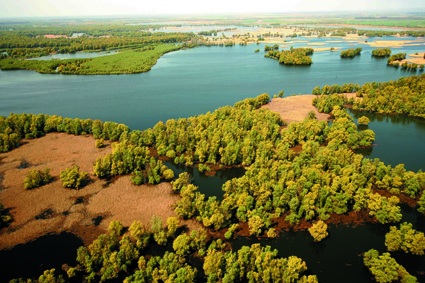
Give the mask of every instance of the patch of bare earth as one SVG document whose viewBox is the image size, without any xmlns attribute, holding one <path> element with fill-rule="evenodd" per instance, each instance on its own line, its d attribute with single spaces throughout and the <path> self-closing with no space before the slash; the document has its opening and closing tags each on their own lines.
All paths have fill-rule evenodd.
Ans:
<svg viewBox="0 0 425 283">
<path fill-rule="evenodd" d="M 128 226 L 137 219 L 146 225 L 153 214 L 164 218 L 175 215 L 171 206 L 179 197 L 173 194 L 170 183 L 162 183 L 156 186 L 137 186 L 132 184 L 129 176 L 117 177 L 111 181 L 100 179 L 93 175 L 93 162 L 100 156 L 104 156 L 111 151 L 110 143 L 106 141 L 106 146 L 100 149 L 95 147 L 95 139 L 91 136 L 75 136 L 62 133 L 52 133 L 41 138 L 33 140 L 26 140 L 20 147 L 9 152 L 0 154 L 0 174 L 3 178 L 0 194 L 0 201 L 10 213 L 13 219 L 9 226 L 0 230 L 0 249 L 7 249 L 19 244 L 28 242 L 46 234 L 55 233 L 66 231 L 71 232 L 82 238 L 85 244 L 89 244 L 102 233 L 104 233 L 111 220 L 121 220 L 124 226 Z M 79 190 L 68 189 L 63 187 L 59 177 L 60 171 L 78 164 L 81 170 L 89 173 L 90 180 L 89 184 Z M 28 172 L 33 169 L 43 170 L 50 167 L 50 174 L 55 178 L 52 182 L 44 186 L 30 190 L 24 190 L 24 179 Z"/>
<path fill-rule="evenodd" d="M 313 107 L 312 101 L 317 95 L 301 95 L 299 96 L 293 96 L 281 98 L 274 98 L 267 104 L 262 106 L 262 108 L 267 108 L 274 112 L 279 113 L 282 119 L 288 123 L 295 122 L 299 122 L 304 120 L 307 116 L 310 111 L 314 111 L 318 120 L 327 121 L 331 115 L 323 113 L 320 113 L 314 105 Z"/>
</svg>

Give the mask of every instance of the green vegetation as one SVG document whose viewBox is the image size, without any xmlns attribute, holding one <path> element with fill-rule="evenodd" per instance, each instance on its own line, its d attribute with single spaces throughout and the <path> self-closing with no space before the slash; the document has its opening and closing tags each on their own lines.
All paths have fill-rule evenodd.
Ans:
<svg viewBox="0 0 425 283">
<path fill-rule="evenodd" d="M 314 241 L 320 241 L 327 237 L 328 235 L 327 229 L 327 225 L 321 220 L 320 220 L 311 226 L 308 230 L 313 238 L 316 240 Z"/>
<path fill-rule="evenodd" d="M 220 239 L 208 242 L 206 231 L 202 229 L 193 231 L 189 235 L 185 234 L 174 236 L 164 237 L 163 245 L 172 239 L 173 252 L 166 251 L 162 257 L 146 254 L 146 247 L 159 230 L 164 232 L 163 228 L 155 227 L 163 220 L 159 218 L 155 218 L 152 228 L 157 231 L 148 232 L 141 223 L 136 221 L 129 228 L 130 234 L 123 235 L 123 225 L 118 221 L 112 221 L 109 226 L 107 234 L 102 234 L 87 247 L 83 246 L 78 249 L 77 254 L 78 267 L 70 267 L 67 273 L 70 280 L 81 280 L 87 282 L 100 282 L 126 276 L 123 282 L 199 282 L 206 279 L 200 277 L 200 271 L 191 263 L 190 254 L 194 255 L 202 261 L 202 274 L 206 274 L 207 282 L 244 282 L 248 280 L 254 282 L 272 281 L 277 282 L 318 282 L 316 275 L 303 275 L 307 268 L 306 263 L 300 258 L 293 256 L 286 258 L 277 257 L 278 250 L 273 250 L 268 246 L 262 247 L 258 244 L 243 247 L 236 251 L 223 251 L 224 245 Z M 54 276 L 54 270 L 45 271 L 41 278 L 45 281 L 34 281 L 37 282 L 64 282 L 61 275 L 57 280 Z M 35 282 L 31 280 L 15 279 L 11 282 Z"/>
<path fill-rule="evenodd" d="M 302 275 L 307 269 L 305 262 L 295 256 L 291 256 L 288 258 L 277 258 L 277 250 L 272 250 L 268 245 L 265 249 L 258 244 L 254 244 L 249 247 L 244 245 L 238 252 L 228 251 L 224 253 L 215 249 L 209 249 L 203 267 L 208 282 L 246 282 L 278 282 L 282 280 L 286 282 L 318 282 L 316 275 Z"/>
<path fill-rule="evenodd" d="M 358 119 L 358 124 L 361 125 L 368 125 L 370 121 L 369 118 L 365 117 L 367 116 L 363 116 Z"/>
<path fill-rule="evenodd" d="M 79 74 L 88 75 L 121 74 L 140 73 L 149 71 L 152 67 L 162 55 L 168 52 L 181 49 L 181 46 L 162 44 L 157 46 L 152 50 L 143 51 L 133 50 L 128 50 L 122 51 L 117 54 L 87 59 L 48 60 L 20 60 L 11 58 L 0 60 L 0 69 L 5 70 L 33 70 L 41 73 L 58 74 Z"/>
<path fill-rule="evenodd" d="M 389 252 L 402 250 L 406 253 L 411 253 L 417 255 L 423 255 L 425 248 L 425 238 L 423 232 L 419 232 L 412 228 L 412 224 L 406 222 L 400 225 L 400 230 L 395 226 L 390 226 L 390 231 L 385 236 L 385 244 Z"/>
<path fill-rule="evenodd" d="M 95 141 L 95 147 L 98 148 L 102 148 L 104 145 L 104 139 L 102 138 L 98 139 Z"/>
<path fill-rule="evenodd" d="M 343 51 L 341 51 L 340 57 L 343 58 L 352 58 L 358 55 L 360 55 L 360 54 L 362 50 L 362 49 L 363 48 L 359 47 L 355 49 L 350 49 Z"/>
<path fill-rule="evenodd" d="M 336 84 L 331 86 L 327 85 L 326 85 L 322 88 L 319 87 L 321 86 L 317 86 L 312 90 L 312 94 L 317 95 L 323 94 L 325 95 L 337 93 L 352 93 L 357 91 L 361 88 L 360 87 L 356 82 L 356 84 L 350 83 L 348 84 L 346 83 L 342 85 L 338 85 Z M 331 107 L 328 112 L 327 110 L 325 113 L 329 113 L 332 109 Z"/>
<path fill-rule="evenodd" d="M 44 185 L 47 184 L 53 179 L 49 172 L 50 172 L 50 168 L 46 168 L 44 172 L 40 170 L 32 170 L 27 174 L 25 179 L 24 182 L 24 188 L 27 190 L 34 188 L 36 188 Z"/>
<path fill-rule="evenodd" d="M 268 53 L 264 55 L 266 56 L 264 57 L 272 58 L 278 60 L 280 64 L 289 65 L 311 65 L 312 63 L 312 59 L 307 55 L 312 55 L 314 51 L 313 50 L 312 48 L 297 48 L 293 49 L 292 46 L 290 50 L 282 50 L 281 52 L 277 51 L 268 51 Z"/>
<path fill-rule="evenodd" d="M 424 87 L 425 83 L 425 75 L 423 74 L 420 76 L 403 77 L 395 81 L 391 81 L 383 83 L 367 83 L 363 85 L 361 89 L 357 92 L 357 96 L 364 98 L 361 100 L 356 100 L 353 105 L 353 110 L 362 110 L 388 114 L 392 113 L 405 114 L 425 118 L 425 91 Z"/>
<path fill-rule="evenodd" d="M 103 159 L 100 156 L 93 165 L 94 175 L 100 177 L 106 177 L 120 175 L 132 174 L 131 178 L 134 184 L 139 185 L 149 182 L 151 184 L 156 184 L 160 182 L 161 176 L 164 176 L 165 171 L 168 178 L 173 178 L 174 174 L 171 174 L 167 166 L 163 165 L 162 161 L 157 160 L 153 157 L 150 157 L 150 153 L 148 147 L 140 147 L 130 143 L 124 136 L 120 143 L 112 143 L 113 148 L 112 153 L 106 155 Z"/>
<path fill-rule="evenodd" d="M 72 168 L 66 168 L 65 171 L 61 171 L 60 174 L 60 178 L 63 184 L 64 189 L 65 188 L 74 188 L 78 190 L 86 184 L 88 180 L 88 177 L 86 172 L 81 172 L 80 174 L 79 167 L 80 166 L 75 166 Z"/>
<path fill-rule="evenodd" d="M 333 95 L 321 95 L 313 100 L 313 104 L 322 112 L 329 113 L 334 106 L 341 106 L 345 103 L 353 103 L 353 110 L 358 110 L 389 114 L 393 113 L 404 114 L 425 118 L 425 94 L 424 90 L 425 78 L 425 73 L 420 76 L 402 77 L 395 81 L 379 83 L 374 82 L 365 84 L 358 88 L 357 93 L 357 97 L 363 97 L 363 99 L 351 100 L 350 101 L 343 96 L 335 94 Z M 319 86 L 313 90 L 313 94 L 318 94 L 322 93 L 327 94 L 333 93 L 346 92 L 341 86 L 332 86 L 333 90 L 326 86 L 321 90 Z"/>
<path fill-rule="evenodd" d="M 372 51 L 372 56 L 379 57 L 383 57 L 390 56 L 391 52 L 391 49 L 387 48 L 382 48 L 384 49 L 376 49 Z"/>
<path fill-rule="evenodd" d="M 254 50 L 255 53 L 257 53 L 261 50 L 259 49 Z"/>
<path fill-rule="evenodd" d="M 391 56 L 387 61 L 388 64 L 391 65 L 395 62 L 393 61 L 397 61 L 404 60 L 406 57 L 406 53 L 400 53 L 392 55 Z"/>
<path fill-rule="evenodd" d="M 377 250 L 372 249 L 364 254 L 363 258 L 365 266 L 369 268 L 369 270 L 372 274 L 377 282 L 381 283 L 397 281 L 401 280 L 401 282 L 417 282 L 417 278 L 409 274 L 404 267 L 398 264 L 395 259 L 391 257 L 390 253 L 383 253 L 381 256 Z"/>
<path fill-rule="evenodd" d="M 272 46 L 265 45 L 264 51 L 269 52 L 267 51 L 278 50 L 279 48 L 279 46 L 280 45 L 276 44 Z"/>
<path fill-rule="evenodd" d="M 1 228 L 7 223 L 11 221 L 12 221 L 12 217 L 6 213 L 6 212 L 3 207 L 2 203 L 0 203 L 0 228 Z"/>
</svg>

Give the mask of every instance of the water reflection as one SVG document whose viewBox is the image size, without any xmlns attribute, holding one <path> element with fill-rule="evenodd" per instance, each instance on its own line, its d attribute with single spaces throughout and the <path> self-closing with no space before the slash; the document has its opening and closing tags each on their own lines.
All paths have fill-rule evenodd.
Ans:
<svg viewBox="0 0 425 283">
<path fill-rule="evenodd" d="M 211 177 L 206 175 L 206 172 L 200 172 L 197 168 L 178 164 L 168 161 L 163 162 L 171 169 L 173 170 L 176 177 L 180 174 L 184 172 L 188 172 L 192 178 L 192 183 L 198 187 L 198 191 L 206 196 L 206 199 L 215 196 L 219 202 L 223 200 L 224 191 L 222 189 L 223 184 L 229 180 L 242 177 L 245 173 L 245 169 L 241 167 L 235 167 L 221 170 L 217 170 L 215 176 Z"/>
<path fill-rule="evenodd" d="M 386 164 L 394 167 L 400 164 L 404 164 L 407 170 L 417 171 L 421 169 L 425 169 L 425 151 L 417 149 L 424 147 L 425 133 L 425 119 L 398 114 L 394 115 L 380 114 L 361 111 L 349 110 L 355 121 L 364 115 L 369 118 L 370 122 L 367 127 L 375 132 L 376 136 L 375 142 L 373 148 L 366 148 L 355 151 L 369 158 L 378 158 Z M 364 129 L 365 127 L 359 125 L 359 129 Z"/>
</svg>

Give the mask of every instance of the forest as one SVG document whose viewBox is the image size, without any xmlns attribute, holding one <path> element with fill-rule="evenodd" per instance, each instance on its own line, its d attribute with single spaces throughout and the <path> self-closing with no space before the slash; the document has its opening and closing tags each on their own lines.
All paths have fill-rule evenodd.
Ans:
<svg viewBox="0 0 425 283">
<path fill-rule="evenodd" d="M 9 30 L 0 30 L 0 51 L 7 53 L 0 58 L 0 70 L 33 70 L 41 73 L 58 74 L 81 74 L 85 75 L 104 74 L 119 74 L 140 73 L 148 71 L 163 54 L 187 47 L 175 44 L 185 42 L 196 36 L 192 33 L 153 33 L 148 30 L 153 27 L 147 26 L 109 25 L 80 25 L 74 26 L 29 28 L 19 25 Z M 58 54 L 82 52 L 104 52 L 116 51 L 119 53 L 106 56 L 84 59 L 50 60 L 22 60 L 53 54 Z M 52 38 L 48 35 L 63 35 L 63 37 Z M 73 36 L 74 33 L 83 35 L 79 36 Z"/>
<path fill-rule="evenodd" d="M 267 52 L 264 56 L 268 58 L 270 58 L 278 60 L 280 64 L 289 65 L 310 65 L 313 63 L 311 57 L 307 55 L 312 55 L 314 51 L 313 48 L 294 48 L 291 46 L 290 50 L 283 50 L 280 52 L 275 50 L 271 50 Z"/>
<path fill-rule="evenodd" d="M 398 80 L 385 82 L 377 82 L 367 83 L 359 87 L 348 89 L 346 87 L 337 85 L 333 86 L 316 87 L 312 93 L 319 95 L 314 101 L 315 106 L 322 112 L 329 113 L 335 105 L 342 107 L 343 104 L 352 104 L 354 110 L 375 112 L 389 114 L 405 114 L 417 117 L 425 118 L 425 94 L 424 90 L 425 80 L 425 73 L 419 76 L 402 77 Z M 348 100 L 342 96 L 334 95 L 338 93 L 347 93 L 349 92 L 356 92 L 356 96 L 362 99 L 354 99 Z"/>
<path fill-rule="evenodd" d="M 123 124 L 86 119 L 72 119 L 40 114 L 12 114 L 8 117 L 0 117 L 1 152 L 9 151 L 19 146 L 22 139 L 34 139 L 51 132 L 63 132 L 76 135 L 90 135 L 99 140 L 114 141 L 112 153 L 96 160 L 92 169 L 98 178 L 129 174 L 135 186 L 145 183 L 155 184 L 171 179 L 173 191 L 181 197 L 174 207 L 176 215 L 182 219 L 196 219 L 205 228 L 188 234 L 180 233 L 176 226 L 177 219 L 167 219 L 167 228 L 162 228 L 163 219 L 154 218 L 148 223 L 135 222 L 124 235 L 122 224 L 112 221 L 107 232 L 87 247 L 81 247 L 78 251 L 79 266 L 68 269 L 68 277 L 84 278 L 88 283 L 126 276 L 125 282 L 148 282 L 152 281 L 189 282 L 204 280 L 208 282 L 253 282 L 282 279 L 286 282 L 318 282 L 316 276 L 303 274 L 307 269 L 305 263 L 298 257 L 278 258 L 277 252 L 257 245 L 246 246 L 236 251 L 227 250 L 226 240 L 207 238 L 208 231 L 223 231 L 230 240 L 241 225 L 247 225 L 250 235 L 272 238 L 278 235 L 274 225 L 282 220 L 292 227 L 305 223 L 316 228 L 310 232 L 319 240 L 326 235 L 326 226 L 319 221 L 329 223 L 342 214 L 381 224 L 401 222 L 400 202 L 407 197 L 416 202 L 419 213 L 425 213 L 425 173 L 408 171 L 400 164 L 394 167 L 385 164 L 378 159 L 371 160 L 356 153 L 356 149 L 371 146 L 375 139 L 374 131 L 365 128 L 357 127 L 352 117 L 340 106 L 348 101 L 334 93 L 343 90 L 349 92 L 355 91 L 364 99 L 353 106 L 369 105 L 371 100 L 390 94 L 388 102 L 399 99 L 403 101 L 402 105 L 410 105 L 418 115 L 423 115 L 425 110 L 417 100 L 423 98 L 423 86 L 425 75 L 402 78 L 393 82 L 364 84 L 361 88 L 351 84 L 314 89 L 323 94 L 314 101 L 320 111 L 332 113 L 333 124 L 317 120 L 313 112 L 304 121 L 287 124 L 276 114 L 260 107 L 270 101 L 269 94 L 264 94 L 197 116 L 160 122 L 151 129 L 143 131 L 131 130 Z M 160 156 L 168 158 L 179 164 L 201 167 L 243 165 L 246 170 L 245 176 L 228 181 L 223 185 L 224 199 L 219 202 L 216 197 L 206 198 L 191 181 L 188 172 L 177 176 L 152 154 L 152 148 Z M 421 252 L 422 238 L 406 223 L 398 229 L 392 228 L 389 239 L 401 239 L 388 242 L 389 249 Z M 173 251 L 160 256 L 149 256 L 143 252 L 149 242 L 163 245 L 172 241 Z M 372 275 L 380 256 L 370 252 L 365 254 L 365 266 L 370 266 Z M 60 282 L 65 278 L 56 278 L 51 269 L 40 276 L 39 282 Z M 195 267 L 191 261 L 194 255 L 202 260 L 202 269 Z M 303 147 L 298 153 L 292 149 L 297 144 Z M 410 245 L 410 237 L 416 241 L 415 247 Z M 396 268 L 403 270 L 402 266 L 394 264 Z M 379 101 L 378 106 L 388 105 Z M 7 221 L 7 213 L 1 217 Z"/>
<path fill-rule="evenodd" d="M 372 56 L 379 57 L 383 57 L 390 56 L 391 52 L 391 49 L 387 48 L 382 48 L 384 49 L 376 49 L 372 51 Z"/>
<path fill-rule="evenodd" d="M 342 58 L 353 58 L 361 53 L 362 49 L 363 48 L 359 47 L 355 49 L 350 49 L 343 51 L 341 51 L 340 56 Z"/>
<path fill-rule="evenodd" d="M 69 74 L 92 75 L 119 74 L 125 74 L 148 72 L 151 68 L 163 54 L 173 51 L 180 50 L 182 46 L 163 44 L 155 46 L 150 46 L 150 48 L 144 48 L 132 50 L 125 50 L 113 55 L 84 59 L 49 60 L 23 60 L 8 58 L 0 60 L 0 69 L 5 70 L 33 70 L 41 73 L 56 74 Z"/>
</svg>

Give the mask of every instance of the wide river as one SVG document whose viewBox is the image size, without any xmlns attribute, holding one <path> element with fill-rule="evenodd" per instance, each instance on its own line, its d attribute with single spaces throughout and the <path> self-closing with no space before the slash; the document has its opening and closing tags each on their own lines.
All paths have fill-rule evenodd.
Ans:
<svg viewBox="0 0 425 283">
<path fill-rule="evenodd" d="M 145 129 L 153 126 L 160 120 L 198 115 L 234 103 L 247 97 L 254 97 L 265 92 L 273 95 L 284 89 L 285 95 L 310 93 L 315 86 L 349 83 L 381 82 L 421 73 L 401 70 L 386 66 L 386 59 L 376 59 L 370 56 L 373 49 L 369 45 L 352 42 L 326 42 L 340 40 L 336 38 L 297 38 L 315 43 L 325 43 L 324 47 L 363 48 L 362 55 L 352 59 L 341 60 L 338 52 L 317 52 L 312 56 L 314 64 L 309 67 L 291 67 L 279 65 L 276 60 L 264 58 L 264 44 L 257 45 L 226 47 L 203 47 L 169 53 L 160 58 L 151 71 L 142 74 L 102 76 L 47 75 L 29 71 L 0 71 L 0 115 L 8 115 L 12 112 L 55 114 L 67 117 L 99 119 L 127 124 L 133 129 Z M 284 256 L 296 255 L 304 259 L 313 274 L 317 274 L 320 282 L 370 282 L 370 274 L 363 265 L 360 253 L 376 247 L 380 252 L 385 251 L 384 236 L 390 225 L 365 225 L 357 228 L 330 226 L 330 237 L 321 243 L 314 243 L 308 232 L 288 232 L 278 239 L 261 241 L 251 238 L 232 241 L 234 248 L 255 242 L 271 245 L 279 250 L 279 255 Z M 368 127 L 376 132 L 376 146 L 361 153 L 372 158 L 378 158 L 393 166 L 403 162 L 408 170 L 424 169 L 425 152 L 423 148 L 425 139 L 425 120 L 402 116 L 387 116 L 367 114 L 372 120 Z M 216 177 L 206 177 L 195 169 L 193 173 L 195 182 L 202 192 L 210 196 L 215 195 L 222 199 L 220 188 L 224 180 L 244 174 L 242 169 L 218 173 Z M 424 268 L 425 261 L 423 257 L 405 256 L 400 253 L 394 253 L 395 258 L 423 283 L 425 276 L 419 274 Z M 29 275 L 38 275 L 41 270 L 55 267 L 59 270 L 62 263 L 76 264 L 63 256 L 51 253 L 47 257 L 55 257 L 56 265 L 46 263 L 44 259 L 27 265 L 39 266 L 37 271 L 28 270 Z M 412 222 L 416 229 L 425 231 L 425 218 L 407 207 L 403 207 L 403 221 Z M 24 256 L 17 250 L 11 253 L 1 252 L 0 258 L 10 263 L 10 268 Z M 423 51 L 425 45 L 412 45 L 393 49 L 393 53 L 405 52 L 409 54 Z M 28 244 L 25 257 L 38 258 L 38 251 L 42 245 L 37 242 L 33 250 Z M 305 42 L 287 44 L 295 47 L 308 46 Z M 52 246 L 55 241 L 45 240 L 50 243 L 46 250 L 57 250 Z M 188 168 L 170 166 L 178 173 Z M 389 37 L 369 40 L 402 40 Z M 353 113 L 355 120 L 365 113 Z M 9 278 L 17 276 L 12 271 Z M 253 53 L 259 47 L 261 52 Z"/>
</svg>

